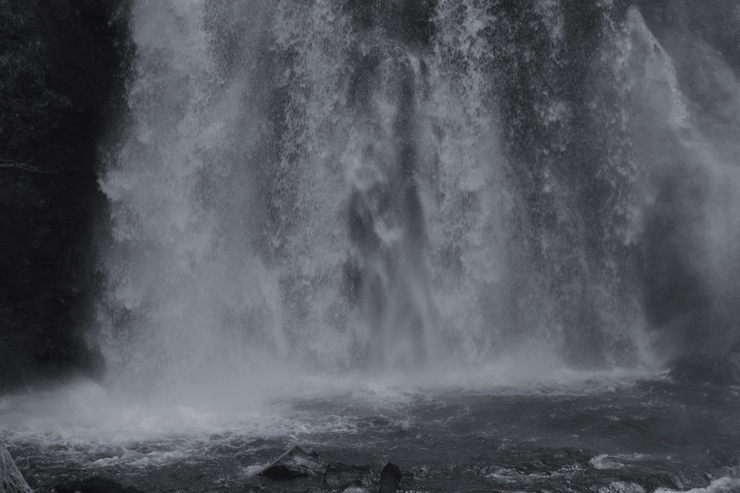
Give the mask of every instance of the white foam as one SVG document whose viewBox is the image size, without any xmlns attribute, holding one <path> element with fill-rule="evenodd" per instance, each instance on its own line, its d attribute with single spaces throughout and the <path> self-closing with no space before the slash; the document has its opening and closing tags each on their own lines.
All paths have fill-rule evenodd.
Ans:
<svg viewBox="0 0 740 493">
<path fill-rule="evenodd" d="M 624 462 L 633 462 L 643 460 L 648 458 L 648 456 L 641 454 L 620 454 L 610 455 L 604 454 L 593 457 L 589 462 L 597 469 L 619 469 L 624 467 Z"/>
<path fill-rule="evenodd" d="M 617 482 L 613 482 L 608 486 L 603 487 L 599 488 L 599 493 L 645 493 L 645 489 L 640 485 L 635 483 L 631 483 L 619 481 Z"/>
<path fill-rule="evenodd" d="M 316 416 L 297 412 L 294 405 L 315 400 L 340 398 L 363 408 L 397 410 L 423 402 L 433 402 L 438 394 L 465 392 L 514 395 L 543 394 L 585 394 L 611 392 L 622 385 L 630 386 L 635 379 L 646 378 L 650 374 L 618 372 L 605 373 L 562 371 L 551 372 L 549 378 L 505 381 L 495 369 L 483 368 L 477 373 L 467 370 L 459 372 L 447 371 L 417 375 L 370 375 L 361 373 L 338 375 L 287 375 L 285 381 L 271 380 L 267 388 L 253 387 L 251 396 L 245 387 L 224 386 L 221 391 L 189 388 L 187 392 L 176 392 L 138 395 L 119 389 L 110 389 L 93 382 L 84 381 L 52 390 L 0 396 L 0 412 L 3 432 L 18 437 L 34 437 L 56 443 L 71 444 L 77 440 L 86 447 L 123 444 L 166 436 L 200 436 L 227 431 L 237 433 L 241 436 L 289 436 L 301 433 L 334 432 L 354 432 L 352 416 Z M 604 462 L 608 457 L 601 456 L 593 460 Z M 120 456 L 121 451 L 113 450 L 111 454 Z"/>
<path fill-rule="evenodd" d="M 725 477 L 713 480 L 712 480 L 710 485 L 704 488 L 695 488 L 688 490 L 681 490 L 684 493 L 737 493 L 740 489 L 740 479 Z M 676 493 L 680 490 L 672 490 L 663 488 L 658 488 L 654 493 Z"/>
</svg>

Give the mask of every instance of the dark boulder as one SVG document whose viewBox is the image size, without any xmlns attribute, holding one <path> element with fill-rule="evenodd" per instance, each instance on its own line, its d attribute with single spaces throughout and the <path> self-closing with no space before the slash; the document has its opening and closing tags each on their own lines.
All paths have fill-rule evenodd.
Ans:
<svg viewBox="0 0 740 493">
<path fill-rule="evenodd" d="M 380 479 L 379 493 L 395 493 L 399 486 L 402 478 L 402 474 L 400 468 L 396 465 L 388 462 L 381 472 Z"/>
<path fill-rule="evenodd" d="M 259 473 L 262 476 L 274 480 L 292 480 L 322 473 L 325 469 L 325 464 L 318 460 L 318 455 L 308 453 L 296 446 L 290 449 Z"/>
<path fill-rule="evenodd" d="M 327 467 L 324 476 L 324 483 L 333 489 L 343 489 L 351 486 L 369 488 L 378 483 L 377 479 L 381 473 L 382 463 L 375 463 L 363 466 L 352 465 L 341 463 L 330 463 Z"/>
</svg>

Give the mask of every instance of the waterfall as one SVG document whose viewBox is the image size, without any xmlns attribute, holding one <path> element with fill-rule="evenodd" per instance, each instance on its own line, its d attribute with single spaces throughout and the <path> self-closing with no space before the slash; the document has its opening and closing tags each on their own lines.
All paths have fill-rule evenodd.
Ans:
<svg viewBox="0 0 740 493">
<path fill-rule="evenodd" d="M 109 201 L 109 234 L 100 247 L 105 288 L 98 305 L 98 342 L 113 379 L 135 387 L 209 381 L 221 375 L 263 375 L 283 366 L 322 371 L 414 371 L 443 366 L 465 368 L 528 352 L 548 355 L 576 368 L 652 365 L 693 345 L 707 350 L 731 343 L 736 334 L 740 231 L 737 144 L 715 130 L 736 128 L 740 118 L 728 109 L 722 120 L 703 113 L 695 92 L 688 95 L 672 55 L 651 32 L 638 9 L 623 2 L 601 0 L 579 8 L 558 0 L 540 0 L 520 5 L 500 0 L 253 1 L 135 0 L 130 21 L 134 50 L 120 141 L 108 147 L 100 184 Z M 711 47 L 700 45 L 702 59 L 718 75 L 708 76 L 737 110 L 740 90 L 736 75 Z"/>
</svg>

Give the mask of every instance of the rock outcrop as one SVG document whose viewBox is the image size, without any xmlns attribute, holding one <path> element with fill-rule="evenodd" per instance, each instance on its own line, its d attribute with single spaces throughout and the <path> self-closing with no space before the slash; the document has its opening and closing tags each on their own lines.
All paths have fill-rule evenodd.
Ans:
<svg viewBox="0 0 740 493">
<path fill-rule="evenodd" d="M 265 478 L 275 481 L 292 481 L 297 480 L 305 486 L 314 484 L 309 490 L 323 491 L 327 487 L 334 491 L 380 491 L 380 493 L 395 493 L 402 481 L 408 482 L 413 480 L 413 474 L 403 474 L 398 466 L 389 462 L 385 465 L 381 462 L 370 463 L 364 466 L 337 462 L 326 463 L 320 460 L 318 454 L 307 452 L 295 445 L 271 463 L 259 470 L 253 477 Z M 323 478 L 322 485 L 318 486 L 315 481 Z"/>
<path fill-rule="evenodd" d="M 0 441 L 0 493 L 32 493 L 32 489 L 28 485 L 23 476 L 16 466 L 11 455 L 3 443 Z"/>
<path fill-rule="evenodd" d="M 259 474 L 264 477 L 275 480 L 290 480 L 320 474 L 325 470 L 325 464 L 319 461 L 317 456 L 308 453 L 296 446 L 286 452 L 263 470 Z"/>
<path fill-rule="evenodd" d="M 401 469 L 396 465 L 388 462 L 381 472 L 379 489 L 379 493 L 396 493 L 396 490 L 399 488 L 402 477 Z"/>
<path fill-rule="evenodd" d="M 340 463 L 330 463 L 327 467 L 324 476 L 324 483 L 331 488 L 342 490 L 349 487 L 361 487 L 370 489 L 377 484 L 381 473 L 382 463 L 374 463 L 362 466 Z"/>
</svg>

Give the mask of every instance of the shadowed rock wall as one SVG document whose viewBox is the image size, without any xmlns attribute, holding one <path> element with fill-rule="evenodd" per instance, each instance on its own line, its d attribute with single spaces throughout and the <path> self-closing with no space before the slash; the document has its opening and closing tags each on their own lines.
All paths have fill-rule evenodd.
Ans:
<svg viewBox="0 0 740 493">
<path fill-rule="evenodd" d="M 79 369 L 90 371 L 96 367 L 98 358 L 85 344 L 80 329 L 88 296 L 94 283 L 91 243 L 93 220 L 105 203 L 98 188 L 96 168 L 98 145 L 105 136 L 105 123 L 119 110 L 124 57 L 126 2 L 90 0 L 0 0 L 0 392 L 49 379 L 57 379 Z"/>
</svg>

